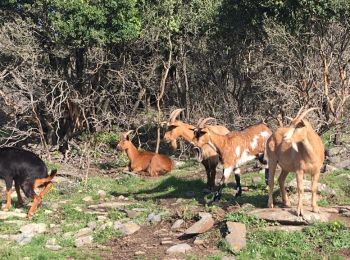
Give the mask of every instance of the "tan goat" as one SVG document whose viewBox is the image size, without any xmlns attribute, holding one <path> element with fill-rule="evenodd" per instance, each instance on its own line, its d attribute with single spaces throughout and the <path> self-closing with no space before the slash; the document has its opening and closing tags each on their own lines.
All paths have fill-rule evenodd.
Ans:
<svg viewBox="0 0 350 260">
<path fill-rule="evenodd" d="M 311 108 L 301 113 L 303 109 L 302 107 L 296 116 L 287 128 L 278 128 L 271 136 L 267 142 L 266 151 L 267 158 L 270 171 L 268 208 L 274 208 L 272 195 L 274 186 L 274 177 L 277 164 L 283 169 L 279 177 L 279 182 L 283 203 L 289 207 L 290 203 L 285 187 L 285 181 L 289 172 L 296 172 L 298 194 L 298 198 L 297 215 L 303 215 L 303 200 L 302 200 L 304 191 L 303 182 L 304 173 L 310 173 L 312 180 L 312 211 L 319 212 L 316 200 L 316 191 L 321 168 L 324 160 L 324 146 L 320 137 L 314 130 L 309 122 L 304 118 L 308 112 L 317 109 L 315 108 Z"/>
<path fill-rule="evenodd" d="M 195 126 L 188 124 L 176 119 L 177 117 L 184 109 L 176 109 L 170 114 L 168 122 L 163 122 L 167 125 L 167 130 L 164 135 L 165 141 L 170 144 L 173 150 L 176 150 L 177 146 L 177 139 L 182 138 L 188 142 L 192 142 L 194 135 L 193 131 L 195 128 Z M 212 190 L 215 186 L 216 168 L 219 162 L 219 156 L 215 149 L 214 149 L 209 145 L 207 144 L 203 146 L 202 153 L 198 153 L 198 150 L 194 150 L 197 156 L 197 160 L 201 162 L 204 166 L 206 171 L 207 177 L 207 189 Z M 218 126 L 210 126 L 211 129 L 220 134 L 224 135 L 230 132 L 225 126 L 216 125 Z"/>
<path fill-rule="evenodd" d="M 164 155 L 148 151 L 139 151 L 132 143 L 129 139 L 129 134 L 133 131 L 131 130 L 124 134 L 122 138 L 117 145 L 117 149 L 120 151 L 125 151 L 130 161 L 129 166 L 129 170 L 133 172 L 146 172 L 152 177 L 162 174 L 170 172 L 173 168 L 173 164 L 172 160 L 168 157 Z"/>
<path fill-rule="evenodd" d="M 221 186 L 215 196 L 214 200 L 220 199 L 222 191 L 228 180 L 233 170 L 234 170 L 237 187 L 237 191 L 236 196 L 240 196 L 242 192 L 242 188 L 240 182 L 240 171 L 239 167 L 243 164 L 254 159 L 259 159 L 262 163 L 266 142 L 272 132 L 265 124 L 259 124 L 251 126 L 241 131 L 235 131 L 225 135 L 219 135 L 208 126 L 206 123 L 214 118 L 207 118 L 198 122 L 197 127 L 194 131 L 194 136 L 193 143 L 201 149 L 205 145 L 209 145 L 218 152 L 224 167 L 224 174 L 221 180 Z M 265 170 L 265 178 L 268 179 L 268 169 Z"/>
</svg>

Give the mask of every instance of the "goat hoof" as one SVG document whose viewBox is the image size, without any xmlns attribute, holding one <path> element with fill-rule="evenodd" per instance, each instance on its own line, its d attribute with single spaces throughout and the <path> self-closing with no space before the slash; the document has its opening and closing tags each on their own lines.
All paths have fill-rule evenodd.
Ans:
<svg viewBox="0 0 350 260">
<path fill-rule="evenodd" d="M 240 196 L 242 196 L 242 190 L 240 189 L 238 190 L 237 191 L 235 195 L 236 198 Z"/>
<path fill-rule="evenodd" d="M 313 207 L 312 208 L 312 212 L 316 213 L 320 213 L 319 207 L 317 206 Z"/>
<path fill-rule="evenodd" d="M 214 196 L 213 202 L 214 201 L 219 201 L 221 198 L 221 194 L 222 193 L 216 192 Z"/>
</svg>

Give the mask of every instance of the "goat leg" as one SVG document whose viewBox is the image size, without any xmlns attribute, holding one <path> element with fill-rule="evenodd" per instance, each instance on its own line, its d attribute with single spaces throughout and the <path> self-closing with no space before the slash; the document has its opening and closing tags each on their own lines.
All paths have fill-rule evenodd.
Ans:
<svg viewBox="0 0 350 260">
<path fill-rule="evenodd" d="M 237 189 L 236 187 L 237 191 L 235 195 L 235 197 L 241 196 L 242 194 L 242 188 L 240 180 L 240 174 L 238 173 L 235 174 L 235 178 Z"/>
</svg>

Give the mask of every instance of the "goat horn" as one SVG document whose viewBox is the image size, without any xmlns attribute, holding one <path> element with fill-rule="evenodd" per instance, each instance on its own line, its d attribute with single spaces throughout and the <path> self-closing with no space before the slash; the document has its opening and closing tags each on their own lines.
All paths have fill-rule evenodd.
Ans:
<svg viewBox="0 0 350 260">
<path fill-rule="evenodd" d="M 304 106 L 302 106 L 297 113 L 298 114 L 294 117 L 297 118 L 298 118 L 301 113 L 304 109 Z"/>
<path fill-rule="evenodd" d="M 298 121 L 302 120 L 308 113 L 314 110 L 316 110 L 319 108 L 317 107 L 312 107 L 314 108 L 310 108 L 305 111 L 298 117 Z"/>
<path fill-rule="evenodd" d="M 186 109 L 182 108 L 179 108 L 181 109 L 176 109 L 173 111 L 172 112 L 169 117 L 169 122 L 173 123 L 178 115 L 183 111 Z"/>
<path fill-rule="evenodd" d="M 133 132 L 135 130 L 130 130 L 122 135 L 124 136 L 122 137 L 126 138 L 129 134 Z"/>
<path fill-rule="evenodd" d="M 206 118 L 200 121 L 198 125 L 196 125 L 200 128 L 203 128 L 207 123 L 209 121 L 216 121 L 216 119 L 212 117 L 207 117 L 209 118 Z"/>
</svg>

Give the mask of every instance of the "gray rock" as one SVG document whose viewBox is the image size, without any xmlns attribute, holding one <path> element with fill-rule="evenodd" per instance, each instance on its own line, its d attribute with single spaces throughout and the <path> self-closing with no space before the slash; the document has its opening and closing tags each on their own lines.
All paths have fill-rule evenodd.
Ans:
<svg viewBox="0 0 350 260">
<path fill-rule="evenodd" d="M 317 193 L 324 193 L 334 195 L 336 194 L 335 190 L 330 188 L 326 184 L 318 183 L 317 186 Z M 304 188 L 304 192 L 311 192 L 311 181 L 307 180 L 304 180 L 303 182 Z M 288 183 L 288 187 L 291 188 L 296 191 L 297 189 L 297 182 L 295 178 L 293 180 Z"/>
<path fill-rule="evenodd" d="M 7 234 L 3 234 L 5 235 L 0 234 L 0 239 L 7 240 L 9 240 L 16 241 L 19 235 Z"/>
<path fill-rule="evenodd" d="M 335 156 L 333 157 L 329 157 L 328 160 L 331 164 L 335 164 L 341 162 L 341 157 L 339 156 Z"/>
<path fill-rule="evenodd" d="M 336 156 L 336 155 L 344 153 L 347 150 L 343 147 L 339 146 L 337 147 L 333 147 L 327 150 L 326 151 L 327 156 L 332 157 Z"/>
<path fill-rule="evenodd" d="M 23 234 L 27 234 L 32 235 L 38 234 L 46 232 L 47 228 L 47 225 L 44 223 L 30 223 L 32 224 L 28 224 L 21 227 L 20 230 Z"/>
<path fill-rule="evenodd" d="M 75 241 L 75 246 L 78 247 L 82 247 L 82 246 L 91 244 L 93 241 L 93 237 L 90 235 L 86 236 L 78 237 Z"/>
<path fill-rule="evenodd" d="M 57 251 L 61 249 L 63 248 L 61 246 L 57 244 L 57 242 L 55 238 L 51 238 L 53 239 L 49 239 L 46 244 L 45 247 L 53 251 Z"/>
<path fill-rule="evenodd" d="M 158 214 L 152 213 L 148 215 L 147 220 L 148 221 L 154 223 L 159 223 L 161 220 L 161 216 Z"/>
<path fill-rule="evenodd" d="M 133 222 L 121 223 L 117 221 L 114 225 L 114 229 L 119 230 L 122 234 L 126 235 L 130 235 L 136 232 L 140 229 L 140 226 Z"/>
<path fill-rule="evenodd" d="M 201 212 L 203 213 L 199 213 L 201 219 L 195 223 L 184 232 L 186 234 L 200 234 L 205 232 L 212 228 L 214 224 L 214 219 L 213 219 L 211 214 L 209 213 Z"/>
<path fill-rule="evenodd" d="M 90 234 L 93 232 L 91 228 L 87 227 L 88 228 L 83 228 L 78 231 L 74 236 L 76 238 L 77 238 L 89 235 Z"/>
<path fill-rule="evenodd" d="M 346 159 L 348 160 L 344 160 L 336 164 L 335 166 L 341 169 L 345 169 L 349 170 L 350 168 L 350 159 Z"/>
<path fill-rule="evenodd" d="M 20 234 L 19 234 L 16 239 L 17 243 L 21 245 L 24 245 L 30 243 L 28 242 L 32 242 L 31 241 L 34 236 L 34 234 L 24 233 Z"/>
<path fill-rule="evenodd" d="M 166 253 L 169 254 L 184 254 L 192 250 L 192 247 L 189 245 L 185 243 L 181 243 L 183 244 L 178 244 L 171 247 L 166 250 Z"/>
<path fill-rule="evenodd" d="M 331 214 L 326 212 L 322 211 L 322 208 L 320 213 L 315 213 L 309 212 L 304 208 L 304 217 L 296 216 L 296 209 L 284 208 L 265 208 L 263 209 L 256 209 L 248 213 L 249 215 L 254 216 L 258 218 L 268 220 L 266 221 L 278 222 L 282 224 L 291 225 L 305 225 L 310 224 L 316 222 L 324 222 L 329 220 Z"/>
<path fill-rule="evenodd" d="M 4 220 L 10 218 L 26 218 L 27 216 L 27 214 L 19 212 L 9 211 L 0 211 L 0 220 Z"/>
<path fill-rule="evenodd" d="M 100 198 L 101 199 L 105 198 L 107 195 L 106 191 L 102 190 L 98 190 L 97 193 Z"/>
<path fill-rule="evenodd" d="M 325 164 L 324 171 L 324 172 L 328 173 L 329 172 L 333 172 L 337 170 L 338 170 L 338 168 L 334 166 L 327 164 L 326 166 Z"/>
<path fill-rule="evenodd" d="M 131 202 L 125 202 L 127 201 L 122 202 L 116 201 L 118 202 L 106 202 L 95 205 L 91 205 L 87 207 L 90 209 L 122 209 L 126 206 L 131 204 Z"/>
<path fill-rule="evenodd" d="M 228 233 L 226 237 L 225 238 L 231 248 L 234 252 L 238 252 L 246 246 L 246 228 L 245 224 L 236 222 L 232 222 L 228 221 L 226 224 L 228 229 Z"/>
<path fill-rule="evenodd" d="M 89 228 L 92 230 L 95 230 L 97 226 L 97 222 L 96 221 L 92 221 L 88 223 L 87 226 Z"/>
<path fill-rule="evenodd" d="M 261 229 L 261 230 L 266 231 L 277 231 L 294 232 L 299 232 L 303 230 L 306 227 L 301 225 L 297 226 L 293 226 L 289 225 L 285 226 L 286 225 L 282 225 L 280 226 L 268 226 Z"/>
<path fill-rule="evenodd" d="M 125 213 L 126 211 L 128 217 L 131 218 L 131 219 L 136 217 L 140 215 L 142 213 L 138 211 L 136 211 L 132 209 L 133 210 L 125 210 Z"/>
<path fill-rule="evenodd" d="M 175 221 L 171 228 L 171 230 L 177 230 L 185 223 L 183 219 L 179 219 Z"/>
</svg>

